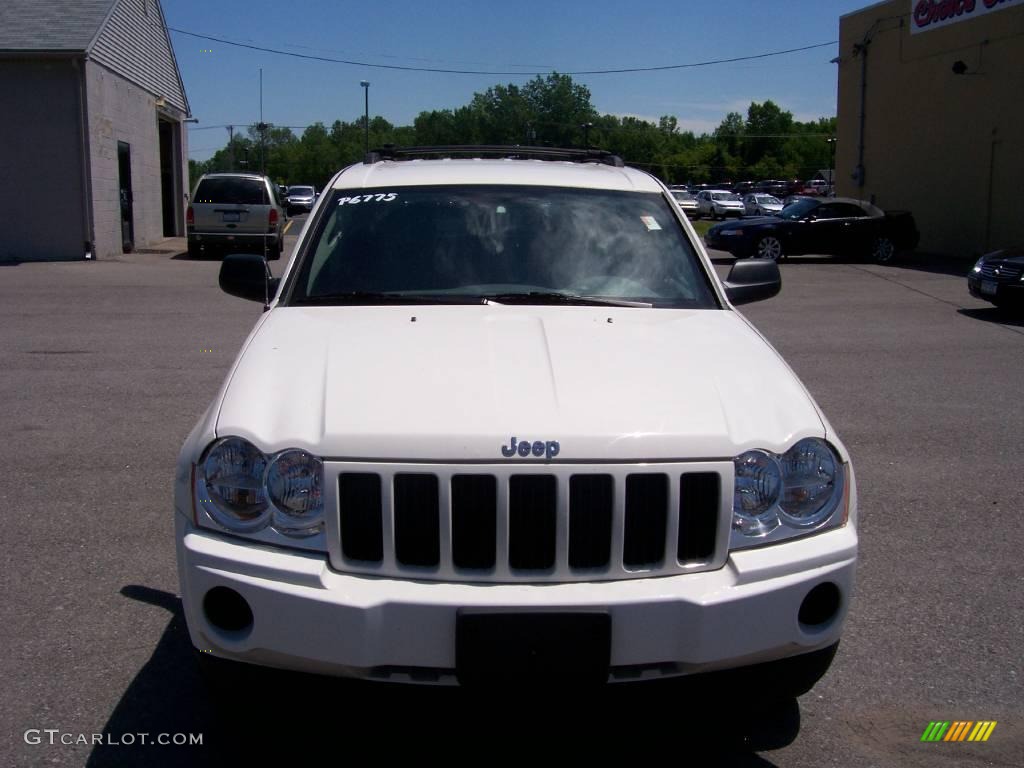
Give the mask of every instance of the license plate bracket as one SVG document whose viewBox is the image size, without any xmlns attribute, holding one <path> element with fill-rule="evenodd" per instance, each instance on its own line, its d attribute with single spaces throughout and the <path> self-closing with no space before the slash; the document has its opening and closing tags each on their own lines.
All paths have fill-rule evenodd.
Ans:
<svg viewBox="0 0 1024 768">
<path fill-rule="evenodd" d="M 240 222 L 240 212 L 223 212 L 223 222 Z"/>
<path fill-rule="evenodd" d="M 998 289 L 997 282 L 989 280 L 982 280 L 981 282 L 980 289 L 981 293 L 987 295 L 995 295 Z"/>
<path fill-rule="evenodd" d="M 597 685 L 607 683 L 611 646 L 611 616 L 605 611 L 589 611 L 565 613 L 535 613 L 459 611 L 456 618 L 456 674 L 461 686 Z"/>
</svg>

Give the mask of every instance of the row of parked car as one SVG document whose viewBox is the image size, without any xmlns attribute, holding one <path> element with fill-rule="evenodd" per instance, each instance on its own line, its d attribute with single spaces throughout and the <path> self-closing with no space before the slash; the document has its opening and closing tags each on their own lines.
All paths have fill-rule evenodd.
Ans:
<svg viewBox="0 0 1024 768">
<path fill-rule="evenodd" d="M 834 195 L 834 190 L 831 184 L 824 179 L 817 178 L 804 181 L 798 179 L 790 180 L 782 180 L 770 179 L 758 181 L 723 182 L 712 184 L 670 185 L 670 189 L 687 191 L 694 195 L 704 191 L 728 191 L 740 195 L 751 193 L 769 194 L 781 198 L 793 195 L 808 196 L 827 196 Z"/>
<path fill-rule="evenodd" d="M 785 205 L 784 201 L 767 193 L 749 193 L 743 196 L 726 190 L 703 190 L 694 194 L 678 188 L 673 188 L 672 192 L 683 211 L 693 218 L 707 217 L 713 219 L 722 219 L 732 216 L 736 217 L 773 215 L 779 213 Z"/>
</svg>

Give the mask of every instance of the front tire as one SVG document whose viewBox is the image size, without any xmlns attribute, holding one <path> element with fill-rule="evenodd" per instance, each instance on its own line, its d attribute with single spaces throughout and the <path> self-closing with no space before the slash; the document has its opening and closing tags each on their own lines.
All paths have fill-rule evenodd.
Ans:
<svg viewBox="0 0 1024 768">
<path fill-rule="evenodd" d="M 874 239 L 871 249 L 871 256 L 874 261 L 879 264 L 884 264 L 889 263 L 893 260 L 896 251 L 894 242 L 887 236 L 880 236 Z"/>
<path fill-rule="evenodd" d="M 766 235 L 758 240 L 755 246 L 754 257 L 759 258 L 767 259 L 778 262 L 784 257 L 784 253 L 781 241 L 775 235 Z"/>
</svg>

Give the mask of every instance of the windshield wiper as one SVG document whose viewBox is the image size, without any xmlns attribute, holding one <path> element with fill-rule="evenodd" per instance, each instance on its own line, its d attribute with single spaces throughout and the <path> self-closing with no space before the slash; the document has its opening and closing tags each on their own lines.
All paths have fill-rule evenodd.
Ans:
<svg viewBox="0 0 1024 768">
<path fill-rule="evenodd" d="M 481 297 L 493 303 L 506 304 L 565 304 L 587 306 L 640 307 L 649 308 L 653 306 L 651 302 L 635 301 L 597 296 L 585 296 L 568 293 L 554 292 L 532 291 L 517 293 L 485 294 Z"/>
<path fill-rule="evenodd" d="M 484 304 L 483 298 L 475 296 L 410 294 L 390 292 L 344 291 L 303 297 L 295 299 L 294 304 L 301 305 L 419 305 L 442 304 Z"/>
</svg>

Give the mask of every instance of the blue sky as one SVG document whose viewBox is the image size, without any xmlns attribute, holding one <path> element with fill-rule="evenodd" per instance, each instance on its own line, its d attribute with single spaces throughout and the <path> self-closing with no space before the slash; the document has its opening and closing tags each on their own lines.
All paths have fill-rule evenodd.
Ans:
<svg viewBox="0 0 1024 768">
<path fill-rule="evenodd" d="M 670 65 L 755 54 L 837 40 L 839 16 L 870 4 L 867 0 L 705 0 L 677 0 L 673 3 L 596 0 L 589 2 L 501 2 L 456 0 L 375 2 L 256 0 L 162 0 L 168 26 L 268 48 L 379 64 L 509 72 L 570 71 Z M 419 111 L 460 107 L 477 92 L 497 83 L 525 83 L 531 76 L 445 74 L 399 71 L 304 60 L 202 40 L 172 30 L 171 37 L 193 113 L 201 122 L 190 130 L 190 158 L 204 160 L 226 143 L 227 130 L 213 127 L 259 121 L 259 69 L 263 67 L 263 118 L 272 124 L 302 127 L 317 121 L 354 120 L 363 113 L 362 79 L 370 80 L 370 112 L 398 125 L 410 124 Z M 750 102 L 771 99 L 803 121 L 836 114 L 836 45 L 764 60 L 660 72 L 575 76 L 574 80 L 589 87 L 597 111 L 656 120 L 662 114 L 676 115 L 681 127 L 700 133 L 712 130 L 730 110 L 744 113 Z"/>
</svg>

